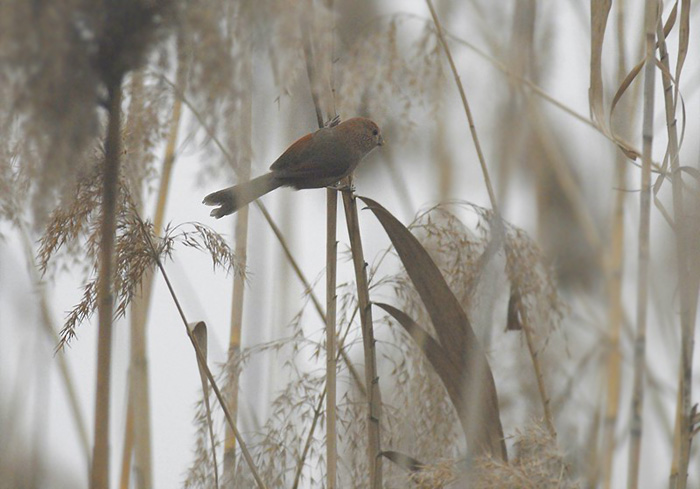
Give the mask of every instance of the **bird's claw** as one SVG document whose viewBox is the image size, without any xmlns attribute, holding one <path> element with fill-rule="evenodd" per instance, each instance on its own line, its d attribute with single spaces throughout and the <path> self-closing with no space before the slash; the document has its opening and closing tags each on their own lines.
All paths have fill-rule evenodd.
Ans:
<svg viewBox="0 0 700 489">
<path fill-rule="evenodd" d="M 326 122 L 324 127 L 329 128 L 331 128 L 337 126 L 340 122 L 340 116 L 336 115 L 334 118 L 329 121 Z"/>
<path fill-rule="evenodd" d="M 327 187 L 338 191 L 344 192 L 342 191 L 348 191 L 352 193 L 354 193 L 356 189 L 354 185 L 355 184 L 349 184 L 343 181 L 342 181 Z"/>
</svg>

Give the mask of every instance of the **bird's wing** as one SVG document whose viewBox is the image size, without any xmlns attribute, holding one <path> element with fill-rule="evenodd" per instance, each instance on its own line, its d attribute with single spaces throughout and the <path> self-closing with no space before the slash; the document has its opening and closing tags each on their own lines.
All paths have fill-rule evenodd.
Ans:
<svg viewBox="0 0 700 489">
<path fill-rule="evenodd" d="M 302 137 L 292 144 L 269 168 L 274 172 L 282 171 L 283 172 L 292 171 L 299 165 L 308 160 L 313 153 L 314 141 L 316 133 L 311 133 Z"/>
<path fill-rule="evenodd" d="M 321 129 L 312 134 L 304 136 L 291 145 L 270 167 L 276 177 L 281 178 L 301 179 L 306 178 L 324 178 L 338 176 L 342 176 L 346 170 L 348 165 L 344 160 L 344 152 L 340 151 L 340 157 L 328 158 L 331 154 L 337 153 L 339 148 L 329 129 Z"/>
</svg>

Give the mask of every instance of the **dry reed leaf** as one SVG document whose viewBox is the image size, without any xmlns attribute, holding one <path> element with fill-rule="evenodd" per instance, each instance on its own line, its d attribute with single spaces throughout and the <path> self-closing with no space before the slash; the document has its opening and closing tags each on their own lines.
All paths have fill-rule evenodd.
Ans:
<svg viewBox="0 0 700 489">
<path fill-rule="evenodd" d="M 636 64 L 623 80 L 617 90 L 613 98 L 610 109 L 608 119 L 611 130 L 611 134 L 614 140 L 618 142 L 618 139 L 614 132 L 612 121 L 614 111 L 618 103 L 624 94 L 636 78 L 645 64 L 645 59 Z M 617 145 L 626 157 L 634 161 L 641 156 L 639 153 L 631 151 L 623 143 L 619 142 Z"/>
<path fill-rule="evenodd" d="M 522 302 L 522 298 L 519 291 L 517 284 L 511 284 L 511 292 L 509 297 L 507 315 L 506 331 L 519 331 L 523 329 L 521 318 L 519 312 L 519 308 Z"/>
<path fill-rule="evenodd" d="M 202 321 L 188 324 L 188 326 L 199 347 L 202 352 L 205 359 L 207 358 L 208 348 L 208 336 L 206 323 Z M 206 395 L 208 388 L 208 383 L 202 366 L 198 363 L 203 389 Z"/>
<path fill-rule="evenodd" d="M 458 472 L 455 460 L 443 460 L 435 463 L 425 464 L 418 460 L 404 453 L 396 451 L 385 451 L 380 454 L 395 463 L 396 465 L 409 472 L 409 479 L 412 483 L 411 487 L 415 487 L 419 489 L 440 489 L 446 487 L 456 487 L 452 484 L 457 480 Z"/>
<path fill-rule="evenodd" d="M 400 467 L 410 472 L 416 472 L 420 470 L 425 464 L 414 458 L 404 453 L 397 451 L 384 451 L 380 454 L 390 460 Z"/>
<path fill-rule="evenodd" d="M 671 12 L 670 12 L 666 22 L 663 27 L 664 39 L 666 39 L 674 26 L 677 18 L 677 14 L 678 2 L 676 1 L 673 6 Z M 660 41 L 657 41 L 656 45 L 656 49 L 658 49 Z"/>
<path fill-rule="evenodd" d="M 491 458 L 483 457 L 477 458 L 469 474 L 469 487 L 473 489 L 517 489 L 526 488 L 549 489 L 576 489 L 580 487 L 578 481 L 573 479 L 563 454 L 557 445 L 556 439 L 542 426 L 538 424 L 533 424 L 522 430 L 518 430 L 515 435 L 514 449 L 516 454 L 510 462 L 506 463 Z"/>
<path fill-rule="evenodd" d="M 419 471 L 411 474 L 410 479 L 417 489 L 428 489 L 457 488 L 464 487 L 463 482 L 457 479 L 458 473 L 455 469 L 455 465 L 454 461 L 447 460 L 439 463 L 426 466 Z"/>
<path fill-rule="evenodd" d="M 613 113 L 618 103 L 624 94 L 631 85 L 634 80 L 637 76 L 645 64 L 645 60 L 643 60 L 634 66 L 623 80 L 617 90 L 613 98 L 610 109 L 609 120 L 612 121 Z"/>
<path fill-rule="evenodd" d="M 602 58 L 602 51 L 607 21 L 610 9 L 612 4 L 612 0 L 591 0 L 591 49 L 590 72 L 589 102 L 592 118 L 600 125 L 602 130 L 607 132 L 604 116 L 603 101 Z"/>
<path fill-rule="evenodd" d="M 495 382 L 484 351 L 479 344 L 466 314 L 429 254 L 414 235 L 390 213 L 378 203 L 366 197 L 357 197 L 367 205 L 381 223 L 390 238 L 430 317 L 442 347 L 449 361 L 459 365 L 466 382 L 463 389 L 471 395 L 464 397 L 463 411 L 460 415 L 460 420 L 464 416 L 463 426 L 465 430 L 469 447 L 476 453 L 484 454 L 488 453 L 505 461 L 507 457 L 500 417 Z"/>
<path fill-rule="evenodd" d="M 442 381 L 462 423 L 465 436 L 469 437 L 468 430 L 469 419 L 465 415 L 465 388 L 468 384 L 467 373 L 463 365 L 458 362 L 422 327 L 404 312 L 388 304 L 382 303 L 374 303 L 389 313 L 406 331 L 425 355 Z M 500 418 L 500 413 L 496 415 Z"/>
<path fill-rule="evenodd" d="M 679 26 L 679 44 L 675 75 L 676 83 L 676 90 L 678 90 L 678 85 L 682 68 L 684 64 L 687 55 L 689 43 L 690 25 L 690 0 L 682 0 L 680 21 Z"/>
<path fill-rule="evenodd" d="M 126 182 L 120 178 L 115 247 L 114 318 L 124 317 L 128 306 L 134 297 L 141 292 L 142 281 L 147 271 L 154 269 L 157 259 L 171 258 L 176 242 L 210 254 L 214 268 L 219 267 L 226 271 L 240 272 L 235 256 L 225 240 L 211 229 L 198 223 L 186 223 L 173 227 L 167 226 L 162 238 L 156 237 L 152 223 L 142 221 L 137 212 Z M 101 197 L 102 169 L 97 165 L 91 174 L 78 181 L 73 200 L 54 210 L 41 240 L 38 254 L 40 271 L 46 273 L 55 268 L 56 264 L 70 260 L 63 266 L 80 265 L 86 276 L 82 298 L 69 312 L 60 335 L 59 349 L 68 344 L 76 335 L 77 327 L 92 316 L 97 306 L 98 254 L 99 232 L 101 220 Z"/>
<path fill-rule="evenodd" d="M 217 443 L 214 431 L 214 423 L 209 396 L 209 382 L 206 375 L 206 365 L 202 365 L 198 360 L 198 367 L 202 389 L 202 398 L 204 403 L 207 426 L 211 451 L 211 466 L 214 477 L 215 487 L 219 487 L 218 479 L 219 479 L 217 458 L 216 453 Z M 205 362 L 208 355 L 208 336 L 206 323 L 202 320 L 195 323 L 189 323 L 187 326 L 195 340 L 196 343 L 203 355 Z"/>
<path fill-rule="evenodd" d="M 681 103 L 682 114 L 681 119 L 681 135 L 678 144 L 678 151 L 682 147 L 685 133 L 686 121 L 686 112 L 684 99 L 678 90 L 678 85 L 677 81 L 672 75 L 669 68 L 668 68 L 656 58 L 654 60 L 657 68 L 661 71 L 664 76 L 668 78 L 673 86 L 675 86 L 678 94 L 678 98 Z M 669 144 L 667 143 L 664 159 L 658 175 L 654 183 L 653 188 L 655 198 L 668 175 L 668 167 L 670 163 L 669 158 L 670 160 Z M 661 44 L 661 40 L 659 42 L 661 46 L 665 46 L 665 44 Z M 664 47 L 662 52 L 666 52 Z"/>
</svg>

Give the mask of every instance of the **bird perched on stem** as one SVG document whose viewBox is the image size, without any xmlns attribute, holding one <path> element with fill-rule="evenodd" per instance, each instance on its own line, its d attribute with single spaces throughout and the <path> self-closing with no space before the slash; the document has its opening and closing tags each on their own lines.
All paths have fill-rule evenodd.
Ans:
<svg viewBox="0 0 700 489">
<path fill-rule="evenodd" d="M 302 137 L 291 145 L 270 167 L 270 172 L 246 182 L 211 193 L 204 198 L 203 203 L 210 206 L 218 206 L 209 214 L 217 219 L 235 212 L 244 206 L 282 185 L 297 189 L 320 188 L 332 185 L 350 174 L 364 157 L 376 147 L 384 143 L 379 127 L 370 119 L 359 117 L 350 119 L 331 127 L 327 127 Z"/>
</svg>

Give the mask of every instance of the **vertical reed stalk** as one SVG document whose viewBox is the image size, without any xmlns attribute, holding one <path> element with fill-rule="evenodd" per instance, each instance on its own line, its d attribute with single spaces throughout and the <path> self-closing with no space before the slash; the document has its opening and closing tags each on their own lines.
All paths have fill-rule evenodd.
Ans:
<svg viewBox="0 0 700 489">
<path fill-rule="evenodd" d="M 335 489 L 337 480 L 337 451 L 336 428 L 337 422 L 336 401 L 336 309 L 337 305 L 336 288 L 337 253 L 337 190 L 328 188 L 327 193 L 326 278 L 326 311 L 325 315 L 326 335 L 326 463 L 326 488 Z M 308 25 L 304 32 L 304 51 L 308 78 L 319 129 L 324 127 L 324 111 L 328 116 L 328 120 L 333 120 L 336 115 L 330 108 L 333 98 L 332 66 L 328 71 L 330 79 L 321 81 L 319 73 L 325 73 L 325 70 L 317 70 L 317 63 L 329 63 L 330 59 L 317 60 L 314 56 L 314 45 L 311 34 L 312 29 Z M 327 7 L 332 11 L 333 5 L 332 0 L 326 0 Z M 313 0 L 308 0 L 309 11 L 313 12 Z M 311 427 L 312 432 L 318 418 L 315 417 Z M 322 395 L 319 404 L 324 399 Z M 325 108 L 323 101 L 327 101 Z M 295 479 L 295 486 L 299 479 Z"/>
<path fill-rule="evenodd" d="M 326 437 L 327 489 L 335 489 L 337 482 L 337 384 L 336 380 L 337 362 L 336 310 L 337 305 L 337 211 L 338 193 L 336 189 L 328 188 L 327 193 L 327 238 L 326 301 L 326 338 L 327 342 L 326 361 L 326 370 L 327 374 L 326 385 L 327 394 L 326 405 Z M 329 99 L 333 106 L 333 119 L 338 115 L 335 109 L 335 95 L 332 60 L 335 55 L 335 24 L 331 24 L 331 38 L 330 59 L 325 60 L 328 64 L 327 72 L 329 77 L 328 83 Z M 334 11 L 334 0 L 326 0 L 326 6 L 330 12 Z"/>
<path fill-rule="evenodd" d="M 624 207 L 625 193 L 617 190 L 614 199 L 612 217 L 610 226 L 611 237 L 604 269 L 606 274 L 608 305 L 607 312 L 609 339 L 607 362 L 607 390 L 605 412 L 603 423 L 603 437 L 601 454 L 603 485 L 604 489 L 611 489 L 615 446 L 615 431 L 619 409 L 621 366 L 620 337 L 623 316 L 622 303 L 622 285 L 624 234 Z M 616 15 L 618 56 L 617 77 L 618 85 L 622 83 L 628 73 L 625 58 L 625 0 L 619 0 L 616 4 Z M 625 187 L 627 162 L 622 152 L 616 151 L 613 188 L 621 189 Z M 627 98 L 622 104 L 623 123 L 615 131 L 624 137 L 628 137 L 627 122 L 633 118 Z"/>
<path fill-rule="evenodd" d="M 223 395 L 208 365 L 206 355 L 197 341 L 187 319 L 183 309 L 157 251 L 152 239 L 143 221 L 139 218 L 143 232 L 143 237 L 147 241 L 156 265 L 162 276 L 180 317 L 183 323 L 188 337 L 193 347 L 200 370 L 206 377 L 216 397 L 223 412 L 228 426 L 233 432 L 240 447 L 243 458 L 246 462 L 259 489 L 266 489 L 267 487 L 256 468 L 251 455 L 237 427 L 234 419 Z"/>
<path fill-rule="evenodd" d="M 131 474 L 135 475 L 133 487 L 140 489 L 150 489 L 153 485 L 152 463 L 149 385 L 146 328 L 147 314 L 150 296 L 150 288 L 136 297 L 131 304 L 130 333 L 130 358 L 128 372 L 128 385 L 127 418 L 125 429 L 120 487 L 128 488 Z M 130 158 L 136 165 L 142 161 L 143 149 L 137 137 L 146 129 L 143 125 L 144 97 L 144 73 L 138 70 L 131 73 L 130 100 L 125 123 L 126 145 Z M 140 190 L 141 181 L 134 177 L 131 182 L 138 191 L 131 193 L 140 212 L 143 212 L 143 202 Z M 147 280 L 153 275 L 149 270 L 143 278 Z M 131 466 L 133 453 L 133 471 Z M 149 298 L 144 297 L 147 291 Z"/>
<path fill-rule="evenodd" d="M 426 0 L 429 9 L 435 26 L 438 37 L 447 58 L 460 95 L 468 122 L 471 134 L 481 167 L 482 172 L 492 208 L 495 214 L 499 216 L 497 201 L 481 146 L 476 130 L 475 125 L 469 104 L 458 72 L 443 32 L 441 24 L 431 0 Z"/>
<path fill-rule="evenodd" d="M 637 489 L 639 481 L 640 460 L 642 433 L 642 412 L 644 397 L 645 359 L 647 316 L 647 305 L 649 281 L 649 246 L 651 199 L 651 175 L 654 107 L 655 70 L 654 55 L 658 9 L 658 0 L 647 0 L 645 11 L 645 30 L 646 58 L 644 70 L 644 92 L 643 137 L 640 208 L 637 293 L 637 328 L 634 343 L 634 375 L 630 424 L 630 440 L 628 474 L 628 489 Z"/>
<path fill-rule="evenodd" d="M 364 258 L 355 196 L 350 189 L 343 191 L 343 200 L 352 253 L 358 296 L 358 300 L 362 330 L 365 371 L 365 383 L 368 393 L 369 412 L 368 421 L 368 455 L 370 482 L 369 487 L 373 489 L 382 489 L 382 467 L 380 431 L 381 405 L 381 397 L 376 359 L 376 343 L 374 337 L 372 314 L 372 310 L 370 302 L 367 277 L 367 265 Z"/>
<path fill-rule="evenodd" d="M 241 274 L 234 274 L 233 281 L 232 303 L 228 353 L 228 364 L 233 366 L 235 358 L 239 355 L 241 347 L 245 284 L 245 277 Z M 249 206 L 245 206 L 235 214 L 235 255 L 242 269 L 245 269 L 247 261 L 247 247 L 249 216 Z M 235 482 L 236 464 L 236 439 L 232 430 L 227 426 L 224 448 L 224 487 L 232 488 Z M 252 96 L 247 96 L 242 102 L 239 126 L 242 140 L 248 143 L 252 140 Z M 250 50 L 246 50 L 241 54 L 243 58 L 241 89 L 246 93 L 252 93 L 252 60 Z M 227 389 L 227 402 L 231 410 L 232 415 L 236 420 L 238 411 L 238 373 L 232 373 L 229 377 L 230 384 Z M 238 182 L 250 181 L 251 169 L 250 151 L 245 151 L 245 155 L 238 164 Z"/>
<path fill-rule="evenodd" d="M 129 394 L 122 460 L 121 476 L 119 488 L 128 489 L 131 471 L 132 450 L 134 449 L 134 433 L 139 433 L 140 440 L 137 444 L 135 457 L 138 465 L 151 464 L 150 425 L 146 431 L 143 427 L 136 427 L 134 419 L 137 410 L 144 423 L 150 423 L 150 391 L 148 383 L 148 366 L 146 330 L 150 306 L 153 281 L 153 270 L 144 273 L 140 295 L 134 298 L 131 313 L 131 352 L 129 372 Z M 160 178 L 153 224 L 154 233 L 159 236 L 164 228 L 165 211 L 175 159 L 182 111 L 182 98 L 174 95 L 171 116 Z M 187 72 L 181 36 L 178 36 L 177 43 L 176 93 L 184 92 Z M 148 488 L 152 486 L 152 476 L 141 485 Z M 142 484 L 137 476 L 136 484 Z M 144 471 L 137 469 L 137 473 Z M 148 468 L 149 475 L 152 469 Z"/>
<path fill-rule="evenodd" d="M 327 388 L 324 389 L 320 395 L 314 410 L 314 416 L 311 423 L 301 455 L 298 461 L 293 484 L 291 489 L 298 489 L 301 479 L 301 474 L 305 464 L 311 445 L 317 424 L 321 415 L 323 406 L 327 393 Z M 347 324 L 347 328 L 344 334 L 337 343 L 336 350 L 335 364 L 337 364 L 341 356 L 340 352 L 343 350 L 345 342 L 350 331 L 354 317 L 354 313 Z M 361 386 L 362 384 L 357 384 Z"/>
<path fill-rule="evenodd" d="M 693 223 L 685 208 L 677 128 L 677 121 L 675 116 L 676 104 L 674 97 L 674 84 L 671 78 L 670 66 L 662 22 L 660 16 L 657 25 L 658 47 L 662 69 L 662 80 L 664 91 L 665 112 L 668 137 L 668 155 L 671 171 L 673 210 L 679 285 L 681 333 L 681 354 L 678 383 L 678 402 L 676 412 L 676 426 L 674 432 L 674 445 L 670 484 L 671 489 L 685 489 L 687 485 L 689 458 L 690 454 L 692 405 L 691 400 L 692 378 L 693 336 L 696 312 L 697 282 L 691 278 L 692 263 L 690 246 L 693 241 Z M 677 70 L 676 77 L 681 74 Z"/>
<path fill-rule="evenodd" d="M 100 264 L 98 284 L 98 319 L 99 323 L 97 361 L 93 458 L 90 489 L 107 489 L 109 485 L 109 434 L 113 309 L 114 249 L 116 230 L 116 203 L 118 190 L 121 137 L 121 77 L 115 77 L 108 88 L 108 124 L 105 145 L 105 154 L 103 178 L 100 253 Z"/>
<path fill-rule="evenodd" d="M 546 428 L 553 439 L 556 440 L 557 436 L 550 405 L 550 399 L 548 395 L 544 381 L 544 377 L 539 358 L 539 350 L 535 347 L 533 336 L 534 332 L 527 312 L 520 302 L 519 308 L 519 312 L 528 349 L 534 367 L 538 389 L 542 403 L 544 417 Z"/>
<path fill-rule="evenodd" d="M 58 345 L 60 341 L 54 321 L 54 315 L 50 308 L 49 299 L 46 292 L 46 284 L 37 272 L 38 268 L 34 255 L 33 243 L 29 231 L 21 219 L 18 223 L 21 244 L 27 261 L 27 265 L 31 278 L 32 284 L 39 299 L 39 306 L 41 314 L 41 326 L 51 342 Z M 70 413 L 76 428 L 79 443 L 85 461 L 90 464 L 91 449 L 86 421 L 79 400 L 75 381 L 68 364 L 64 352 L 59 352 L 55 357 L 59 371 L 59 376 L 65 388 Z"/>
<path fill-rule="evenodd" d="M 326 376 L 327 395 L 326 400 L 326 437 L 327 479 L 326 488 L 331 489 L 336 489 L 337 453 L 336 430 L 337 418 L 336 405 L 337 401 L 336 390 L 336 309 L 337 305 L 336 284 L 337 252 L 337 190 L 328 188 L 327 193 L 327 229 L 326 252 Z"/>
</svg>

